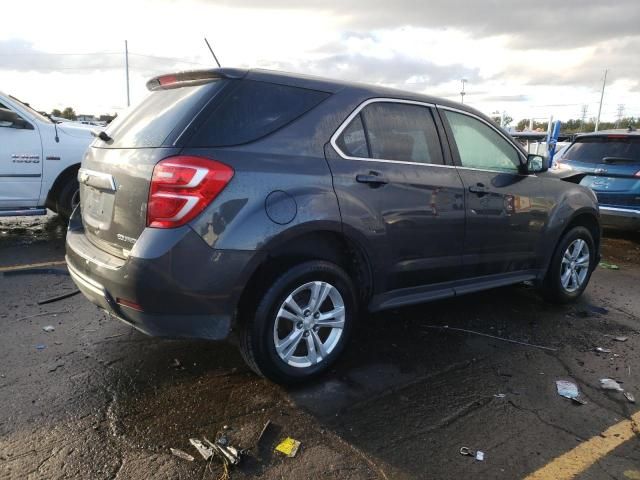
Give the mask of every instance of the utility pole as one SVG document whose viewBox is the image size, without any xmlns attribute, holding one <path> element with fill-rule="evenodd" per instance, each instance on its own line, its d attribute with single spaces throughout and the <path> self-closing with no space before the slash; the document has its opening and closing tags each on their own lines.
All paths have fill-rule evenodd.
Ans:
<svg viewBox="0 0 640 480">
<path fill-rule="evenodd" d="M 580 123 L 581 132 L 584 131 L 585 123 L 587 115 L 588 107 L 587 103 L 581 106 L 581 125 Z"/>
<path fill-rule="evenodd" d="M 204 40 L 215 61 L 219 69 L 221 66 L 215 54 L 206 37 L 205 36 Z"/>
<path fill-rule="evenodd" d="M 130 105 L 130 95 L 129 74 L 129 68 L 128 47 L 128 43 L 126 39 L 125 42 L 125 60 L 126 82 L 127 103 L 127 107 L 131 106 Z"/>
<path fill-rule="evenodd" d="M 462 89 L 460 93 L 461 97 L 461 103 L 464 104 L 464 95 L 466 94 L 465 91 L 465 84 L 467 81 L 467 79 L 463 79 L 465 78 L 461 79 L 462 87 Z"/>
<path fill-rule="evenodd" d="M 615 126 L 615 128 L 619 128 L 621 122 L 624 115 L 625 105 L 623 104 L 618 104 L 617 109 L 617 120 Z"/>
<path fill-rule="evenodd" d="M 601 113 L 606 82 L 608 70 L 606 69 L 605 68 L 604 78 L 602 88 L 600 101 L 598 113 L 596 120 L 595 126 L 595 130 L 597 133 L 599 126 Z"/>
</svg>

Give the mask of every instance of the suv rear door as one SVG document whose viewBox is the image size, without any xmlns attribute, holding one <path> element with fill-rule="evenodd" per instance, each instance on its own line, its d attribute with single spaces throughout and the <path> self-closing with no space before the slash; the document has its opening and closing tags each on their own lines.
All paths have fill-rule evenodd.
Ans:
<svg viewBox="0 0 640 480">
<path fill-rule="evenodd" d="M 464 222 L 463 190 L 461 181 L 454 167 L 445 164 L 441 146 L 439 129 L 430 107 L 416 102 L 386 99 L 374 99 L 361 104 L 334 135 L 331 142 L 333 148 L 327 147 L 327 158 L 331 168 L 345 229 L 354 230 L 368 245 L 373 246 L 373 264 L 383 266 L 374 274 L 378 282 L 377 293 L 455 280 L 460 271 Z"/>
<path fill-rule="evenodd" d="M 525 155 L 496 128 L 480 118 L 466 112 L 441 107 L 440 110 L 451 145 L 453 157 L 465 187 L 466 223 L 464 246 L 464 271 L 467 278 L 532 270 L 538 267 L 541 237 L 548 220 L 549 214 L 555 203 L 555 189 L 545 187 L 543 178 L 521 173 L 520 167 Z"/>
</svg>

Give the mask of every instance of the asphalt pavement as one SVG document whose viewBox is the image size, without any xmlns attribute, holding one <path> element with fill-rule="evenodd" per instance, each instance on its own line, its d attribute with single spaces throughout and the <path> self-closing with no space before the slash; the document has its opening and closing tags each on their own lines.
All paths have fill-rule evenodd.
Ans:
<svg viewBox="0 0 640 480">
<path fill-rule="evenodd" d="M 362 315 L 347 351 L 328 375 L 311 384 L 293 389 L 277 386 L 252 374 L 231 344 L 150 338 L 109 317 L 78 295 L 40 306 L 39 301 L 76 290 L 63 265 L 65 225 L 54 215 L 41 218 L 2 219 L 0 228 L 0 479 L 57 479 L 222 478 L 223 470 L 219 461 L 206 462 L 189 443 L 189 438 L 226 436 L 231 445 L 249 450 L 239 465 L 229 470 L 230 478 L 299 479 L 329 478 L 344 479 L 521 479 L 640 479 L 640 404 L 630 402 L 622 392 L 602 390 L 599 379 L 611 378 L 640 400 L 640 235 L 608 233 L 603 249 L 603 260 L 619 269 L 597 268 L 583 298 L 575 305 L 559 307 L 544 303 L 531 286 L 521 285 L 373 315 Z M 582 404 L 559 396 L 555 381 L 568 380 L 577 384 Z M 287 436 L 302 442 L 293 459 L 273 450 Z M 191 462 L 173 455 L 169 448 L 181 449 L 196 458 Z M 463 446 L 473 455 L 460 454 Z M 259 436 L 268 420 L 271 425 Z"/>
</svg>

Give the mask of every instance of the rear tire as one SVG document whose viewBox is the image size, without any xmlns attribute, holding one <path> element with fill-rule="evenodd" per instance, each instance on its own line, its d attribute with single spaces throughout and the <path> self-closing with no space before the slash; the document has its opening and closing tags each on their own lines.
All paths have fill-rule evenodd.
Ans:
<svg viewBox="0 0 640 480">
<path fill-rule="evenodd" d="M 72 176 L 66 180 L 59 193 L 56 205 L 56 212 L 66 220 L 69 219 L 73 211 L 80 203 L 79 190 L 79 184 L 76 177 Z"/>
<path fill-rule="evenodd" d="M 343 350 L 349 338 L 356 315 L 357 302 L 352 281 L 343 269 L 328 261 L 308 261 L 292 268 L 277 278 L 271 286 L 264 288 L 258 296 L 256 309 L 248 308 L 239 333 L 240 350 L 246 362 L 254 372 L 278 383 L 293 384 L 306 381 L 321 374 L 333 364 Z"/>
<path fill-rule="evenodd" d="M 585 227 L 577 226 L 568 231 L 561 239 L 558 244 L 541 287 L 541 292 L 544 298 L 552 303 L 563 304 L 573 302 L 581 296 L 588 284 L 591 275 L 595 267 L 596 255 L 595 245 L 592 235 Z"/>
</svg>

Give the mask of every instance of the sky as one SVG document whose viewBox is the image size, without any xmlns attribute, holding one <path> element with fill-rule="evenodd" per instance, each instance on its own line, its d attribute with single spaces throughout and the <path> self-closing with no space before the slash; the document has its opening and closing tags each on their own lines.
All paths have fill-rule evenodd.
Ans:
<svg viewBox="0 0 640 480">
<path fill-rule="evenodd" d="M 178 0 L 111 0 L 102 3 L 91 0 L 23 0 L 4 5 L 0 44 L 0 91 L 16 96 L 42 111 L 72 106 L 77 113 L 96 114 L 120 112 L 127 106 L 124 43 L 128 40 L 131 104 L 141 101 L 147 93 L 145 83 L 149 78 L 166 72 L 215 67 L 203 38 L 207 37 L 223 67 L 268 68 L 367 82 L 443 97 L 459 101 L 462 79 L 466 79 L 464 101 L 486 113 L 505 112 L 513 118 L 558 119 L 580 118 L 585 104 L 588 118 L 597 116 L 604 71 L 608 71 L 601 119 L 614 121 L 622 104 L 624 116 L 640 116 L 640 0 L 577 0 L 521 2 L 502 0 Z"/>
</svg>

